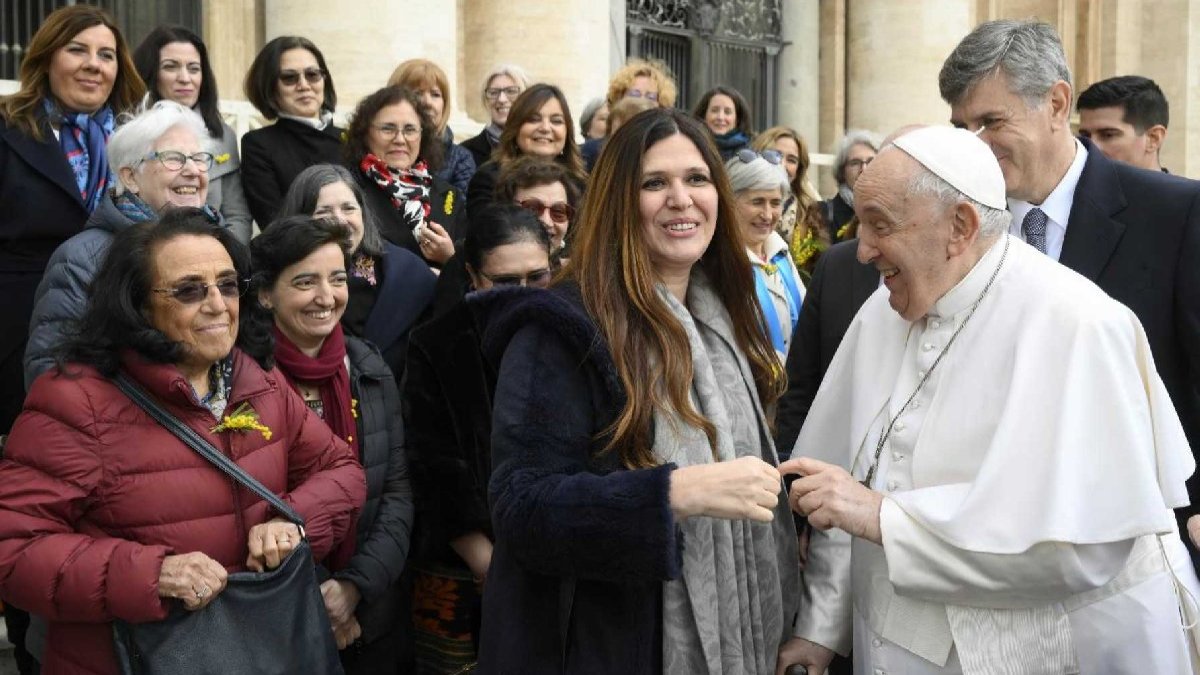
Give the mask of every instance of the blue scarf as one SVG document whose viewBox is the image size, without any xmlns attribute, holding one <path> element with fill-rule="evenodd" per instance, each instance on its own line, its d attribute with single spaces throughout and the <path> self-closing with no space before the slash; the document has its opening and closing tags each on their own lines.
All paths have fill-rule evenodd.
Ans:
<svg viewBox="0 0 1200 675">
<path fill-rule="evenodd" d="M 727 159 L 741 149 L 749 146 L 750 142 L 749 136 L 742 130 L 735 128 L 724 134 L 713 136 L 714 141 L 722 155 L 722 157 Z"/>
<path fill-rule="evenodd" d="M 60 109 L 51 99 L 44 99 L 44 108 L 52 123 L 58 124 L 60 146 L 73 173 L 86 209 L 90 213 L 94 212 L 100 200 L 113 180 L 106 153 L 106 144 L 114 129 L 114 116 L 110 107 L 105 106 L 94 114 L 80 113 L 69 113 Z"/>
<path fill-rule="evenodd" d="M 785 353 L 785 338 L 783 332 L 786 328 L 789 335 L 794 331 L 802 304 L 802 296 L 791 270 L 795 269 L 785 248 L 777 253 L 770 259 L 769 264 L 775 266 L 775 274 L 779 274 L 785 288 L 789 313 L 789 325 L 785 327 L 779 316 L 766 283 L 767 270 L 756 264 L 753 269 L 757 297 L 764 316 L 768 336 L 776 350 L 781 353 Z"/>
<path fill-rule="evenodd" d="M 127 190 L 113 197 L 113 203 L 117 208 L 130 222 L 135 223 L 145 222 L 156 219 L 157 215 L 152 208 L 137 196 Z"/>
</svg>

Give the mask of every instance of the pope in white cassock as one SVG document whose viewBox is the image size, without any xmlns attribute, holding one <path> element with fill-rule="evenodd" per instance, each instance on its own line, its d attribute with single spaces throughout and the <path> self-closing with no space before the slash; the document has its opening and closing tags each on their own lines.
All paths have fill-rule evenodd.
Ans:
<svg viewBox="0 0 1200 675">
<path fill-rule="evenodd" d="M 1183 482 L 1196 468 L 1178 419 L 1155 369 L 1143 329 L 1134 314 L 1081 276 L 1007 234 L 1005 181 L 987 145 L 965 130 L 929 127 L 904 134 L 878 155 L 855 184 L 860 260 L 878 267 L 884 282 L 858 313 L 837 352 L 783 473 L 803 475 L 792 486 L 792 506 L 814 526 L 796 635 L 781 651 L 780 674 L 791 664 L 808 665 L 810 675 L 821 673 L 833 655 L 854 650 L 855 673 L 1193 674 L 1197 582 L 1175 528 L 1172 508 L 1188 503 Z"/>
</svg>

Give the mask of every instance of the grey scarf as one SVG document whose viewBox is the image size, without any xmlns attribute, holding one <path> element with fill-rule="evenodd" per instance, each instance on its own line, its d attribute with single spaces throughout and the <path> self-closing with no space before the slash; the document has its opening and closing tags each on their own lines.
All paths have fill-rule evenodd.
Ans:
<svg viewBox="0 0 1200 675">
<path fill-rule="evenodd" d="M 778 648 L 789 637 L 798 604 L 798 559 L 793 522 L 782 490 L 772 524 L 694 516 L 681 523 L 683 578 L 663 583 L 663 650 L 665 674 L 769 675 L 775 672 Z M 688 334 L 694 370 L 692 401 L 697 410 L 717 427 L 717 458 L 722 462 L 749 455 L 778 463 L 747 359 L 736 346 L 730 316 L 702 272 L 694 270 L 689 285 L 686 308 L 660 285 L 660 295 Z M 654 450 L 658 459 L 682 467 L 713 462 L 713 451 L 703 430 L 686 424 L 675 413 L 658 411 L 654 417 Z"/>
<path fill-rule="evenodd" d="M 854 193 L 852 188 L 843 183 L 838 185 L 838 195 L 842 197 L 843 201 L 852 208 L 854 207 Z"/>
</svg>

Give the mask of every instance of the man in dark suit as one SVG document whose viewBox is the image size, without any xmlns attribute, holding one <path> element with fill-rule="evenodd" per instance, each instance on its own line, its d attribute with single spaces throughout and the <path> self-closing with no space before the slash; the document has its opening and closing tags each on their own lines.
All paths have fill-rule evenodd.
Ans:
<svg viewBox="0 0 1200 675">
<path fill-rule="evenodd" d="M 858 240 L 852 239 L 835 245 L 824 252 L 816 264 L 790 344 L 786 366 L 789 386 L 787 392 L 779 399 L 776 417 L 776 447 L 782 461 L 789 457 L 824 375 L 854 316 L 865 301 L 879 287 L 879 273 L 873 266 L 860 263 L 857 258 Z"/>
<path fill-rule="evenodd" d="M 951 122 L 977 133 L 995 152 L 1004 174 L 1014 234 L 1084 276 L 1135 312 L 1145 329 L 1157 369 L 1166 386 L 1194 452 L 1200 451 L 1200 265 L 1200 183 L 1111 161 L 1086 139 L 1073 138 L 1069 120 L 1072 98 L 1071 77 L 1060 40 L 1051 26 L 1033 21 L 1000 20 L 982 24 L 961 41 L 944 64 L 938 79 L 942 97 L 951 105 Z M 1200 501 L 1200 477 L 1188 482 L 1193 506 L 1177 511 L 1181 527 Z"/>
</svg>

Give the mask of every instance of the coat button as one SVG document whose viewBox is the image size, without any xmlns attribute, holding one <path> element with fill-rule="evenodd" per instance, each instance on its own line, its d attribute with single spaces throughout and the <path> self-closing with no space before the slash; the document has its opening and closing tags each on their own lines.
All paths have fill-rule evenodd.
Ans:
<svg viewBox="0 0 1200 675">
<path fill-rule="evenodd" d="M 906 428 L 905 423 L 901 421 L 896 421 L 894 428 L 896 432 L 902 432 Z"/>
<path fill-rule="evenodd" d="M 932 343 L 924 343 L 922 347 L 923 351 L 924 351 L 928 352 L 933 350 L 934 346 Z"/>
<path fill-rule="evenodd" d="M 876 639 L 873 639 L 872 643 L 875 648 L 879 648 L 882 647 L 882 642 L 883 641 L 878 638 L 874 638 Z"/>
<path fill-rule="evenodd" d="M 899 485 L 898 481 L 894 480 L 890 480 L 887 484 L 888 491 L 894 491 L 898 489 Z"/>
<path fill-rule="evenodd" d="M 904 459 L 904 455 L 898 452 L 894 452 L 892 456 L 894 461 L 898 462 L 903 460 Z"/>
<path fill-rule="evenodd" d="M 926 370 L 920 370 L 918 373 L 918 377 L 919 379 L 923 379 L 924 378 L 926 374 Z"/>
<path fill-rule="evenodd" d="M 931 329 L 937 329 L 941 326 L 940 321 L 936 320 L 931 320 L 929 325 Z"/>
</svg>

